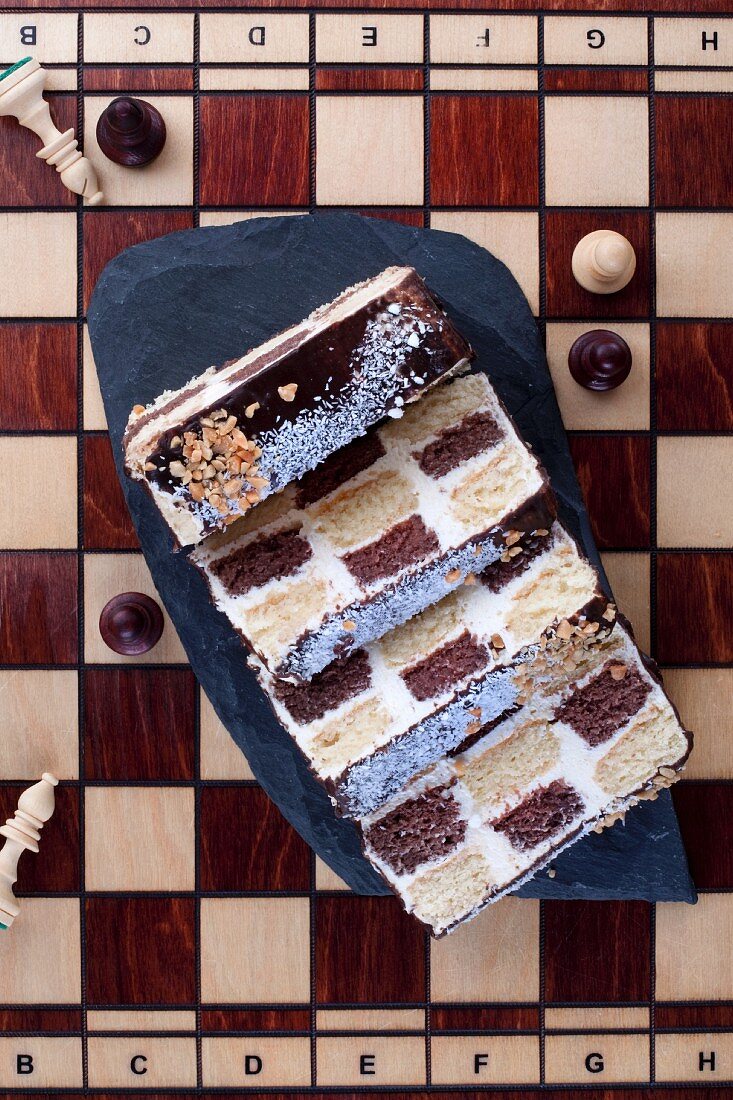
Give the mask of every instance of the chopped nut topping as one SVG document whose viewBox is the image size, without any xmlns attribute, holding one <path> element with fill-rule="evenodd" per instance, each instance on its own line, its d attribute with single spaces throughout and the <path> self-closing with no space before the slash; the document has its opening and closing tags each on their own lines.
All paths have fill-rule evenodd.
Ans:
<svg viewBox="0 0 733 1100">
<path fill-rule="evenodd" d="M 269 483 L 268 479 L 261 476 L 255 461 L 261 454 L 261 449 L 248 439 L 238 426 L 238 417 L 220 408 L 201 418 L 199 431 L 187 431 L 171 440 L 171 446 L 181 447 L 182 457 L 173 459 L 168 466 L 169 475 L 181 481 L 181 486 L 187 488 L 192 500 L 197 503 L 207 502 L 228 523 L 260 500 Z"/>
<path fill-rule="evenodd" d="M 464 581 L 465 585 L 471 586 L 476 584 L 477 580 L 476 575 L 471 572 L 467 573 Z"/>
<path fill-rule="evenodd" d="M 496 633 L 491 636 L 491 644 L 493 648 L 499 651 L 503 650 L 505 648 L 505 644 L 503 639 L 500 634 Z"/>
<path fill-rule="evenodd" d="M 508 557 L 511 559 L 517 556 L 523 552 L 523 547 L 519 546 L 515 546 L 507 551 Z"/>
<path fill-rule="evenodd" d="M 614 604 L 609 604 L 603 613 L 602 618 L 607 621 L 611 622 L 615 620 L 616 614 L 616 609 Z"/>
<path fill-rule="evenodd" d="M 255 412 L 261 407 L 259 402 L 254 402 L 246 407 L 245 412 L 245 417 L 249 419 L 253 417 Z"/>
<path fill-rule="evenodd" d="M 466 726 L 465 733 L 468 735 L 472 735 L 476 733 L 481 729 L 482 725 L 481 721 L 472 721 Z"/>
<path fill-rule="evenodd" d="M 547 536 L 549 533 L 548 529 L 541 528 L 534 530 L 534 534 L 541 537 Z"/>
<path fill-rule="evenodd" d="M 348 631 L 352 631 L 356 630 L 356 622 L 350 619 L 345 619 L 342 623 L 343 628 Z"/>
<path fill-rule="evenodd" d="M 479 705 L 475 707 L 469 708 L 469 713 L 478 718 L 482 717 L 482 709 Z"/>
<path fill-rule="evenodd" d="M 146 462 L 144 466 L 145 471 L 152 471 L 156 469 L 158 469 L 157 468 L 153 462 Z"/>
<path fill-rule="evenodd" d="M 278 394 L 285 402 L 292 402 L 294 399 L 299 385 L 291 383 L 284 386 L 278 387 Z"/>
<path fill-rule="evenodd" d="M 145 412 L 145 408 L 143 405 L 137 404 L 132 409 L 133 414 L 138 416 Z"/>
<path fill-rule="evenodd" d="M 504 540 L 507 547 L 513 546 L 520 541 L 521 537 L 521 533 L 517 531 L 513 530 L 508 532 L 504 536 Z"/>
<path fill-rule="evenodd" d="M 557 636 L 563 640 L 569 640 L 573 634 L 573 628 L 566 618 L 559 623 L 556 632 Z"/>
<path fill-rule="evenodd" d="M 613 680 L 618 681 L 623 680 L 627 672 L 627 666 L 623 664 L 614 664 L 609 667 L 610 674 Z"/>
<path fill-rule="evenodd" d="M 444 578 L 446 582 L 450 584 L 454 583 L 460 579 L 461 575 L 461 571 L 458 569 L 454 569 L 445 574 Z"/>
</svg>

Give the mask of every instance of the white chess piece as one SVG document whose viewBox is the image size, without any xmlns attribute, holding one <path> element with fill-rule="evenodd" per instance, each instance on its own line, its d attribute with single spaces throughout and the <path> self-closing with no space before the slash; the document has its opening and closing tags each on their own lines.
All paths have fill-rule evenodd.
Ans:
<svg viewBox="0 0 733 1100">
<path fill-rule="evenodd" d="M 624 236 L 612 230 L 603 229 L 592 232 L 581 239 L 575 247 L 572 257 L 572 271 L 579 284 L 593 293 L 604 294 L 614 293 L 624 288 L 630 281 L 635 271 L 636 261 L 635 253 L 632 245 Z"/>
<path fill-rule="evenodd" d="M 90 205 L 98 205 L 104 196 L 99 189 L 95 170 L 87 158 L 78 150 L 73 128 L 61 134 L 52 121 L 48 104 L 43 97 L 46 75 L 38 61 L 32 58 L 27 58 L 0 74 L 0 116 L 15 116 L 20 124 L 36 133 L 43 143 L 43 147 L 36 155 L 55 167 L 66 187 L 74 193 L 82 195 Z"/>
<path fill-rule="evenodd" d="M 20 912 L 20 908 L 11 888 L 17 879 L 17 868 L 20 855 L 27 849 L 37 853 L 40 831 L 53 813 L 55 805 L 54 789 L 59 781 L 49 773 L 44 773 L 41 780 L 22 793 L 14 817 L 7 820 L 5 825 L 0 828 L 0 835 L 7 839 L 0 853 L 0 926 L 8 929 Z"/>
</svg>

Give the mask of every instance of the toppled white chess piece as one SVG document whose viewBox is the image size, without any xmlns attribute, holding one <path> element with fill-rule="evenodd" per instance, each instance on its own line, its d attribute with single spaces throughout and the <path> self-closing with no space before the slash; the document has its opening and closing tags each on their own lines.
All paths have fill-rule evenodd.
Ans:
<svg viewBox="0 0 733 1100">
<path fill-rule="evenodd" d="M 47 75 L 37 60 L 27 57 L 0 73 L 0 116 L 15 116 L 20 124 L 36 133 L 43 143 L 43 147 L 36 155 L 55 167 L 66 187 L 72 192 L 83 196 L 90 205 L 98 205 L 104 196 L 99 189 L 95 170 L 87 158 L 78 150 L 73 128 L 62 134 L 52 122 L 48 102 L 42 97 Z"/>
<path fill-rule="evenodd" d="M 612 230 L 602 229 L 589 233 L 579 241 L 574 250 L 572 258 L 572 270 L 575 278 L 581 286 L 594 293 L 603 294 L 614 293 L 624 288 L 632 278 L 636 267 L 636 256 L 632 245 L 624 236 Z"/>
<path fill-rule="evenodd" d="M 44 773 L 41 780 L 22 793 L 14 817 L 7 820 L 5 825 L 0 828 L 0 835 L 7 838 L 0 854 L 0 928 L 8 929 L 20 912 L 20 908 L 11 888 L 17 879 L 17 868 L 20 855 L 26 849 L 37 853 L 41 830 L 52 815 L 55 807 L 54 789 L 59 781 L 49 773 Z"/>
</svg>

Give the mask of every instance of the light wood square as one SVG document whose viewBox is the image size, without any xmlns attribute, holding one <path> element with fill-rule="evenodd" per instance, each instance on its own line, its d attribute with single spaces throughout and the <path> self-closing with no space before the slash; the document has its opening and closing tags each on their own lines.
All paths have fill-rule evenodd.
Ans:
<svg viewBox="0 0 733 1100">
<path fill-rule="evenodd" d="M 460 927 L 449 936 L 431 942 L 431 997 L 438 1002 L 466 1002 L 485 1001 L 508 1002 L 536 1001 L 539 995 L 539 903 L 524 899 L 506 898 L 489 907 L 474 920 Z"/>
<path fill-rule="evenodd" d="M 655 92 L 707 92 L 728 93 L 733 92 L 733 73 L 729 70 L 718 71 L 700 70 L 678 70 L 667 70 L 657 71 L 655 75 Z"/>
<path fill-rule="evenodd" d="M 70 62 L 76 63 L 79 14 L 73 11 L 67 14 L 27 11 L 18 13 L 0 13 L 0 66 L 5 67 L 28 55 L 32 55 L 42 64 Z"/>
<path fill-rule="evenodd" d="M 195 1087 L 197 1083 L 196 1038 L 143 1036 L 139 1037 L 91 1037 L 88 1041 L 88 1070 L 89 1086 L 93 1088 L 140 1088 L 143 1082 L 145 1088 Z"/>
<path fill-rule="evenodd" d="M 733 66 L 733 28 L 729 20 L 706 17 L 682 19 L 666 18 L 654 18 L 654 59 L 656 65 L 693 66 Z M 712 39 L 717 34 L 717 50 Z M 708 40 L 706 49 L 703 43 L 703 35 Z"/>
<path fill-rule="evenodd" d="M 307 14 L 277 13 L 266 11 L 242 14 L 202 13 L 200 17 L 200 58 L 202 63 L 309 63 L 309 18 Z"/>
<path fill-rule="evenodd" d="M 318 203 L 324 205 L 418 205 L 423 202 L 424 182 L 423 101 L 418 97 L 381 96 L 371 98 L 318 96 L 316 111 L 316 190 Z"/>
<path fill-rule="evenodd" d="M 149 1009 L 88 1009 L 87 1014 L 87 1028 L 89 1033 L 114 1031 L 140 1033 L 162 1031 L 183 1031 L 196 1033 L 196 1014 L 194 1010 Z"/>
<path fill-rule="evenodd" d="M 40 494 L 42 502 L 30 507 L 21 507 L 15 493 L 7 490 L 0 495 L 0 541 L 3 549 L 60 549 L 77 548 L 77 441 L 75 436 L 0 436 L 0 468 L 8 471 L 21 470 L 54 471 L 53 481 L 45 481 L 46 491 Z"/>
<path fill-rule="evenodd" d="M 646 553 L 634 553 L 604 552 L 601 556 L 618 608 L 632 623 L 637 643 L 645 653 L 649 651 L 651 642 L 650 633 L 651 607 L 650 582 L 650 556 Z"/>
<path fill-rule="evenodd" d="M 663 670 L 665 686 L 672 700 L 679 709 L 683 723 L 694 732 L 695 744 L 684 773 L 685 779 L 733 779 L 733 709 L 730 704 L 733 694 L 733 669 L 670 669 Z"/>
<path fill-rule="evenodd" d="M 728 548 L 733 546 L 733 492 L 730 481 L 733 470 L 733 438 L 718 436 L 662 436 L 657 441 L 657 534 L 659 547 L 687 547 Z"/>
<path fill-rule="evenodd" d="M 356 63 L 360 64 L 377 63 L 422 63 L 424 54 L 423 45 L 423 19 L 421 15 L 398 15 L 370 12 L 366 14 L 341 13 L 316 15 L 316 59 L 318 63 Z"/>
<path fill-rule="evenodd" d="M 200 706 L 200 770 L 202 780 L 253 780 L 254 776 L 244 754 L 238 747 L 218 717 L 202 688 L 199 688 Z"/>
<path fill-rule="evenodd" d="M 83 425 L 85 430 L 107 430 L 107 424 L 105 412 L 88 332 L 88 328 L 85 322 L 83 333 Z"/>
<path fill-rule="evenodd" d="M 85 151 L 94 163 L 105 165 L 102 180 L 105 205 L 190 205 L 193 200 L 193 96 L 146 96 L 146 100 L 159 110 L 166 124 L 166 143 L 160 155 L 151 164 L 132 170 L 109 161 L 100 151 L 96 139 L 96 126 L 99 117 L 114 97 L 106 96 L 87 96 L 85 100 Z"/>
<path fill-rule="evenodd" d="M 85 655 L 87 662 L 111 664 L 186 663 L 186 656 L 177 634 L 157 593 L 149 571 L 142 554 L 89 553 L 84 556 Z M 107 602 L 114 596 L 123 592 L 141 592 L 156 600 L 163 612 L 164 620 L 163 633 L 158 643 L 147 653 L 133 657 L 119 655 L 106 646 L 99 631 L 99 616 Z"/>
<path fill-rule="evenodd" d="M 656 906 L 656 997 L 658 1001 L 673 1000 L 733 1000 L 733 956 L 730 949 L 733 938 L 733 893 L 701 894 L 696 905 L 681 903 L 670 903 Z"/>
<path fill-rule="evenodd" d="M 324 862 L 317 855 L 315 858 L 315 881 L 317 890 L 329 891 L 334 890 L 350 892 L 350 889 L 344 881 Z"/>
<path fill-rule="evenodd" d="M 250 211 L 226 210 L 222 211 L 202 211 L 200 215 L 200 226 L 222 226 L 234 224 L 241 221 L 251 220 L 255 218 L 266 217 L 303 216 L 298 211 L 286 210 Z"/>
<path fill-rule="evenodd" d="M 85 883 L 88 890 L 167 891 L 193 890 L 195 886 L 195 866 L 194 793 L 192 789 L 173 787 L 88 787 L 85 793 Z"/>
<path fill-rule="evenodd" d="M 655 1081 L 691 1081 L 701 1086 L 733 1081 L 733 1034 L 717 1032 L 710 1033 L 697 1032 L 690 1034 L 656 1034 L 655 1039 Z M 718 1090 L 710 1089 L 714 1097 Z M 690 1089 L 690 1093 L 694 1098 L 695 1092 Z"/>
<path fill-rule="evenodd" d="M 0 779 L 23 780 L 39 776 L 47 770 L 60 779 L 75 779 L 78 775 L 78 713 L 77 672 L 62 670 L 13 670 L 0 672 Z"/>
<path fill-rule="evenodd" d="M 70 1036 L 24 1036 L 20 1038 L 2 1036 L 0 1040 L 0 1087 L 16 1089 L 31 1082 L 20 1095 L 39 1095 L 36 1090 L 43 1088 L 51 1089 L 81 1087 L 83 1083 L 82 1052 L 81 1038 Z M 27 1076 L 17 1074 L 17 1057 L 22 1054 L 31 1058 L 33 1071 Z"/>
<path fill-rule="evenodd" d="M 200 73 L 200 90 L 205 91 L 246 91 L 267 90 L 290 91 L 308 91 L 310 84 L 309 70 L 305 67 L 296 69 L 269 67 L 250 67 L 246 68 L 203 68 Z"/>
<path fill-rule="evenodd" d="M 537 20 L 535 16 L 484 14 L 430 14 L 430 59 L 432 64 L 537 64 Z M 488 46 L 485 38 L 488 30 Z"/>
<path fill-rule="evenodd" d="M 473 1085 L 477 1086 L 515 1084 L 536 1085 L 540 1080 L 539 1037 L 510 1035 L 492 1036 L 434 1036 L 431 1040 L 431 1080 L 434 1085 Z"/>
<path fill-rule="evenodd" d="M 603 1031 L 629 1029 L 648 1029 L 650 1025 L 650 1011 L 648 1007 L 618 1005 L 601 1007 L 592 1007 L 584 1004 L 582 1007 L 546 1007 L 545 1012 L 545 1027 L 547 1031 L 560 1030 L 575 1032 L 589 1029 Z"/>
<path fill-rule="evenodd" d="M 245 1038 L 225 1037 L 205 1037 L 202 1042 L 203 1087 L 249 1086 L 257 1088 L 311 1086 L 311 1046 L 309 1037 L 252 1037 Z M 245 1065 L 251 1066 L 250 1076 L 245 1073 Z M 259 1066 L 259 1072 L 254 1072 Z"/>
<path fill-rule="evenodd" d="M 308 898 L 204 898 L 201 903 L 201 980 L 203 1001 L 213 1003 L 308 1003 L 310 995 L 310 919 Z"/>
<path fill-rule="evenodd" d="M 102 13 L 86 13 L 84 17 L 84 60 L 88 63 L 126 63 L 140 65 L 152 63 L 193 63 L 194 17 L 192 13 L 164 13 L 106 12 Z"/>
<path fill-rule="evenodd" d="M 22 898 L 19 903 L 21 910 L 10 930 L 0 933 L 0 973 L 2 977 L 2 1002 L 9 1004 L 79 1004 L 81 995 L 80 928 L 79 900 L 74 898 Z M 54 951 L 52 965 L 49 960 L 50 945 Z"/>
<path fill-rule="evenodd" d="M 469 90 L 484 91 L 536 91 L 538 87 L 538 75 L 536 69 L 522 68 L 500 69 L 466 68 L 460 69 L 436 68 L 431 71 L 430 80 L 431 91 L 465 91 Z"/>
<path fill-rule="evenodd" d="M 546 64 L 571 65 L 646 65 L 648 60 L 648 28 L 647 19 L 643 17 L 622 17 L 601 15 L 594 13 L 586 16 L 547 16 L 544 21 L 544 59 Z"/>
<path fill-rule="evenodd" d="M 603 320 L 578 324 L 549 323 L 546 330 L 547 358 L 564 424 L 567 430 L 647 430 L 650 423 L 650 348 L 649 325 L 610 322 L 610 328 L 626 341 L 632 353 L 632 371 L 622 386 L 605 393 L 595 393 L 586 389 L 574 380 L 568 367 L 568 354 L 575 340 L 584 333 L 597 328 L 606 328 L 609 323 Z"/>
<path fill-rule="evenodd" d="M 419 1037 L 395 1037 L 355 1036 L 351 1037 L 322 1037 L 317 1040 L 317 1084 L 322 1087 L 363 1085 L 380 1086 L 424 1085 L 426 1081 L 426 1063 L 425 1040 Z"/>
<path fill-rule="evenodd" d="M 317 1009 L 316 1026 L 318 1032 L 329 1032 L 348 1031 L 360 1033 L 374 1031 L 382 1032 L 389 1031 L 425 1031 L 426 1014 L 424 1009 L 370 1009 L 366 1008 L 350 1009 Z"/>
<path fill-rule="evenodd" d="M 71 317 L 76 315 L 77 271 L 76 217 L 74 213 L 13 212 L 0 214 L 0 238 L 3 250 L 3 262 L 0 274 L 0 315 L 10 317 Z"/>
<path fill-rule="evenodd" d="M 650 1081 L 650 1058 L 649 1039 L 647 1035 L 629 1035 L 607 1034 L 603 1035 L 548 1035 L 545 1042 L 545 1081 L 552 1084 L 567 1083 L 601 1086 L 605 1083 Z"/>
<path fill-rule="evenodd" d="M 657 310 L 659 316 L 707 317 L 733 317 L 733 213 L 711 213 L 659 213 L 656 218 Z"/>
<path fill-rule="evenodd" d="M 533 212 L 436 211 L 431 216 L 431 228 L 462 234 L 488 250 L 509 267 L 529 302 L 533 314 L 539 314 L 539 216 Z"/>
<path fill-rule="evenodd" d="M 648 106 L 646 97 L 595 96 L 549 96 L 545 108 L 546 172 L 546 201 L 548 205 L 567 206 L 645 206 L 649 199 Z"/>
</svg>

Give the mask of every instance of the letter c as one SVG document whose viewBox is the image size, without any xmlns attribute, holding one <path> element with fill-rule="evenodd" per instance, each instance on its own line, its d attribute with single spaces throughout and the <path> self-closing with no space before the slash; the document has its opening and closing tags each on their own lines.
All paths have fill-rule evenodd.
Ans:
<svg viewBox="0 0 733 1100">
<path fill-rule="evenodd" d="M 136 1055 L 131 1059 L 130 1068 L 133 1074 L 138 1075 L 142 1075 L 147 1073 L 147 1069 L 144 1065 L 143 1068 L 138 1068 L 138 1063 L 147 1063 L 147 1057 L 142 1055 Z"/>
</svg>

